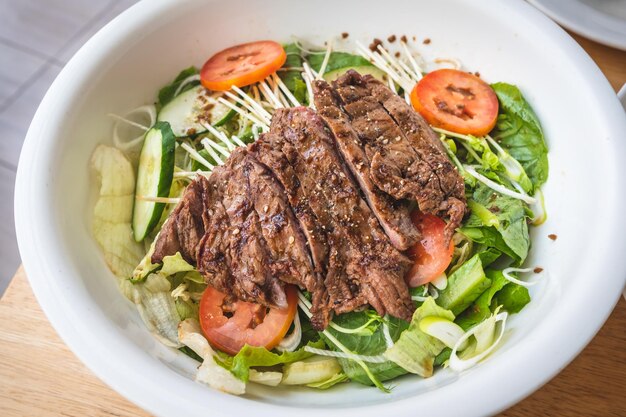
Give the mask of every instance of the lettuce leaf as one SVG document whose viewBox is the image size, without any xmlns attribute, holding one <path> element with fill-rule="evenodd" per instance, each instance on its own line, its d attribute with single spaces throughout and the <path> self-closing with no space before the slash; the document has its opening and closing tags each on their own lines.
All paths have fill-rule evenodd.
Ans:
<svg viewBox="0 0 626 417">
<path fill-rule="evenodd" d="M 169 84 L 160 89 L 158 95 L 158 105 L 161 107 L 170 102 L 175 96 L 175 92 L 179 87 L 182 82 L 187 78 L 193 75 L 198 74 L 198 69 L 192 66 L 181 71 L 173 81 Z M 194 81 L 186 84 L 181 90 L 179 94 L 192 88 L 200 84 L 200 81 Z"/>
<path fill-rule="evenodd" d="M 275 353 L 263 347 L 255 347 L 246 344 L 235 356 L 230 356 L 225 354 L 221 354 L 218 359 L 219 364 L 228 370 L 239 379 L 245 382 L 249 381 L 250 368 L 255 367 L 268 367 L 290 363 L 305 359 L 314 355 L 301 348 L 293 352 L 289 352 Z M 325 344 L 321 341 L 309 343 L 309 346 L 320 349 L 324 348 Z"/>
<path fill-rule="evenodd" d="M 441 353 L 445 346 L 441 341 L 421 331 L 419 327 L 419 323 L 423 318 L 431 316 L 441 317 L 450 320 L 454 320 L 454 314 L 450 311 L 438 306 L 430 296 L 424 302 L 414 313 L 410 325 L 401 335 L 395 344 L 383 354 L 385 357 L 410 372 L 425 377 L 430 377 L 433 373 L 433 365 L 436 357 Z"/>
<path fill-rule="evenodd" d="M 327 73 L 338 69 L 356 67 L 373 66 L 373 64 L 361 56 L 344 52 L 331 52 L 325 71 Z M 307 57 L 307 59 L 312 69 L 317 72 L 320 70 L 324 57 L 324 53 L 312 54 Z"/>
<path fill-rule="evenodd" d="M 132 165 L 122 152 L 111 146 L 99 145 L 95 150 L 91 159 L 91 167 L 100 181 L 99 197 L 95 205 L 92 226 L 93 235 L 103 252 L 105 260 L 113 274 L 120 279 L 125 279 L 131 276 L 135 267 L 144 255 L 144 245 L 136 242 L 132 236 L 131 222 L 134 197 L 135 177 Z"/>
<path fill-rule="evenodd" d="M 390 360 L 383 363 L 365 363 L 373 375 L 379 381 L 372 381 L 363 368 L 353 360 L 339 358 L 338 360 L 346 375 L 353 381 L 366 385 L 377 385 L 382 381 L 390 380 L 407 373 L 407 371 Z M 354 334 L 343 333 L 330 327 L 326 329 L 341 343 L 352 352 L 356 354 L 372 356 L 383 354 L 387 348 L 382 326 L 378 325 L 373 332 Z M 351 329 L 360 327 L 371 320 L 374 311 L 364 312 L 353 312 L 342 314 L 334 318 L 333 322 L 340 326 Z M 402 320 L 390 317 L 387 323 L 392 340 L 396 341 L 402 332 L 408 327 L 408 323 Z M 330 349 L 339 350 L 332 342 L 322 335 Z M 376 323 L 380 324 L 384 319 L 380 318 Z"/>
<path fill-rule="evenodd" d="M 307 90 L 305 82 L 302 78 L 300 70 L 291 70 L 289 71 L 281 71 L 278 73 L 281 79 L 289 90 L 293 93 L 295 98 L 302 104 L 307 104 Z M 295 43 L 287 44 L 282 46 L 287 54 L 287 58 L 283 67 L 293 67 L 298 68 L 303 66 L 303 60 L 300 53 L 300 50 Z"/>
<path fill-rule="evenodd" d="M 460 231 L 471 240 L 499 250 L 513 259 L 517 265 L 522 264 L 527 257 L 530 245 L 527 221 L 527 212 L 522 201 L 495 192 L 484 184 L 479 184 L 472 195 L 471 214 Z"/>
<path fill-rule="evenodd" d="M 517 87 L 506 83 L 496 83 L 491 85 L 499 99 L 499 116 L 492 135 L 506 151 L 522 165 L 536 190 L 547 180 L 549 171 L 547 154 L 548 150 L 538 118 Z"/>
</svg>

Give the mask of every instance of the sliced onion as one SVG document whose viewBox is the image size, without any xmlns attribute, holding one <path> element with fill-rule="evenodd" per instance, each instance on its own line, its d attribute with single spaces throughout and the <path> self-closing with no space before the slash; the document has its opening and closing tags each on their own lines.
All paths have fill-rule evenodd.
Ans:
<svg viewBox="0 0 626 417">
<path fill-rule="evenodd" d="M 200 80 L 200 75 L 198 74 L 194 74 L 184 79 L 179 85 L 175 91 L 174 96 L 175 98 L 181 92 L 184 87 L 185 86 L 191 82 Z"/>
<path fill-rule="evenodd" d="M 509 267 L 502 270 L 503 276 L 509 281 L 524 287 L 530 287 L 539 283 L 539 280 L 531 281 L 523 281 L 512 276 L 510 272 L 515 272 L 528 273 L 534 270 L 531 268 L 519 268 Z"/>
<path fill-rule="evenodd" d="M 452 348 L 456 345 L 457 341 L 464 335 L 464 330 L 452 321 L 449 320 L 442 317 L 434 316 L 429 316 L 422 319 L 419 323 L 419 327 L 421 331 L 439 340 L 447 346 L 447 347 Z M 463 350 L 467 346 L 467 342 L 459 346 L 459 350 Z"/>
<path fill-rule="evenodd" d="M 449 361 L 449 367 L 453 370 L 459 372 L 463 371 L 472 367 L 478 363 L 492 352 L 497 346 L 501 340 L 504 334 L 508 313 L 502 312 L 491 317 L 466 332 L 456 343 L 452 349 Z M 481 351 L 477 349 L 475 351 L 477 354 L 466 359 L 461 359 L 457 354 L 470 337 L 477 335 L 481 340 L 477 340 L 477 347 L 480 346 L 485 349 Z M 496 331 L 496 326 L 497 322 L 501 322 L 498 336 L 495 339 L 488 347 L 484 348 L 487 338 L 485 334 L 485 327 L 492 329 L 492 340 Z"/>
<path fill-rule="evenodd" d="M 536 199 L 525 194 L 519 193 L 511 190 L 501 185 L 478 173 L 473 167 L 469 166 L 465 166 L 466 172 L 489 187 L 495 191 L 507 196 L 524 201 L 528 204 L 532 204 L 536 203 Z"/>
<path fill-rule="evenodd" d="M 432 285 L 439 290 L 443 290 L 447 287 L 448 281 L 448 280 L 446 275 L 444 271 L 443 273 L 432 281 L 431 282 Z"/>
<path fill-rule="evenodd" d="M 119 116 L 114 114 L 109 114 L 109 116 L 115 118 L 116 122 L 113 129 L 113 141 L 115 146 L 122 151 L 133 151 L 143 143 L 144 135 L 143 131 L 140 135 L 128 138 L 125 138 L 121 136 L 119 131 L 120 123 L 124 123 L 135 127 L 146 132 L 157 120 L 156 109 L 154 105 L 144 105 L 130 111 L 123 116 Z M 149 116 L 149 125 L 147 126 L 132 120 L 133 116 L 138 116 L 144 114 Z"/>
<path fill-rule="evenodd" d="M 294 330 L 280 342 L 276 348 L 280 351 L 287 351 L 291 352 L 295 351 L 298 347 L 301 341 L 302 333 L 301 329 L 301 325 L 298 313 L 296 312 L 293 323 L 294 325 Z"/>
</svg>

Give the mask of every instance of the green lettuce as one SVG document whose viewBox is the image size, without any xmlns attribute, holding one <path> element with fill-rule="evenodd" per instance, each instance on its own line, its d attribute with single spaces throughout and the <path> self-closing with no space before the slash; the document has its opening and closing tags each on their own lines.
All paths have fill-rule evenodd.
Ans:
<svg viewBox="0 0 626 417">
<path fill-rule="evenodd" d="M 239 379 L 245 382 L 249 381 L 250 368 L 255 367 L 270 367 L 299 361 L 314 355 L 301 348 L 293 352 L 289 352 L 275 353 L 263 347 L 255 347 L 246 344 L 235 356 L 231 356 L 224 354 L 220 354 L 218 361 L 219 364 L 228 370 Z M 324 344 L 321 340 L 317 342 L 309 343 L 309 346 L 314 347 L 319 349 L 324 348 Z"/>
<path fill-rule="evenodd" d="M 495 128 L 491 134 L 507 152 L 521 164 L 536 189 L 547 181 L 549 171 L 547 154 L 548 150 L 538 118 L 517 87 L 506 83 L 496 83 L 491 85 L 499 99 L 499 115 Z"/>
<path fill-rule="evenodd" d="M 382 325 L 383 318 L 379 316 L 373 327 L 367 326 L 374 332 L 361 333 L 343 333 L 329 326 L 327 330 L 331 334 L 350 351 L 356 354 L 374 356 L 383 354 L 387 348 Z M 408 372 L 390 360 L 380 363 L 365 363 L 375 381 L 371 378 L 359 363 L 349 359 L 338 358 L 338 360 L 346 375 L 353 381 L 366 385 L 375 385 L 384 390 L 384 388 L 380 382 L 393 379 Z M 333 319 L 334 323 L 342 327 L 352 329 L 359 328 L 370 321 L 375 312 L 371 311 L 352 312 L 339 315 Z M 387 324 L 392 341 L 396 341 L 409 324 L 404 321 L 390 316 Z M 322 335 L 330 349 L 339 350 L 329 339 Z"/>
<path fill-rule="evenodd" d="M 306 85 L 301 75 L 302 70 L 291 70 L 287 71 L 280 71 L 279 76 L 289 90 L 293 93 L 295 98 L 302 104 L 307 104 L 307 90 Z M 294 42 L 283 46 L 287 56 L 287 58 L 283 67 L 300 68 L 303 64 L 303 60 L 300 53 L 300 50 Z"/>
<path fill-rule="evenodd" d="M 527 211 L 522 201 L 495 192 L 484 184 L 479 184 L 475 190 L 469 203 L 471 214 L 460 231 L 471 240 L 496 249 L 512 258 L 518 265 L 523 263 L 528 254 L 530 243 L 527 221 Z"/>
<path fill-rule="evenodd" d="M 414 313 L 410 325 L 400 336 L 396 343 L 384 353 L 385 357 L 404 369 L 410 372 L 425 377 L 432 377 L 435 358 L 440 354 L 445 347 L 444 343 L 420 330 L 419 323 L 423 318 L 432 316 L 441 317 L 450 320 L 454 320 L 455 316 L 452 312 L 437 305 L 433 299 L 429 297 L 424 302 Z"/>
<path fill-rule="evenodd" d="M 175 96 L 176 91 L 184 80 L 190 76 L 198 74 L 198 69 L 192 66 L 181 71 L 173 81 L 169 84 L 160 89 L 158 95 L 158 105 L 162 107 L 171 101 Z M 179 94 L 192 88 L 195 86 L 199 85 L 200 81 L 194 81 L 186 84 L 179 92 Z"/>
<path fill-rule="evenodd" d="M 327 73 L 340 69 L 345 68 L 372 66 L 373 68 L 373 64 L 361 56 L 344 52 L 331 52 L 325 71 Z M 307 59 L 312 69 L 317 72 L 320 70 L 324 57 L 324 53 L 312 54 L 307 57 Z"/>
</svg>

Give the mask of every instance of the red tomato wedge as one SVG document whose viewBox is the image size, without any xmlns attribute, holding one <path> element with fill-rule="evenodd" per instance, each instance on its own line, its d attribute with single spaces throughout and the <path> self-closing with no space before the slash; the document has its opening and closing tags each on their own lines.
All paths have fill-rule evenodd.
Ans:
<svg viewBox="0 0 626 417">
<path fill-rule="evenodd" d="M 452 259 L 454 246 L 451 241 L 447 246 L 444 231 L 446 223 L 441 219 L 433 215 L 414 211 L 411 215 L 412 220 L 418 229 L 421 235 L 421 240 L 415 245 L 408 250 L 408 255 L 415 262 L 405 278 L 407 284 L 411 287 L 417 287 L 432 281 L 443 273 L 449 265 Z"/>
<path fill-rule="evenodd" d="M 279 43 L 272 41 L 258 41 L 230 47 L 214 55 L 205 62 L 200 73 L 202 85 L 208 89 L 218 91 L 228 91 L 232 86 L 243 87 L 262 80 L 280 68 L 286 62 L 286 52 Z"/>
<path fill-rule="evenodd" d="M 216 348 L 232 355 L 237 354 L 245 344 L 272 349 L 284 338 L 295 316 L 297 307 L 297 290 L 293 285 L 285 288 L 288 304 L 287 308 L 281 310 L 268 308 L 260 305 L 241 301 L 231 303 L 225 302 L 226 295 L 211 287 L 207 287 L 203 294 L 199 308 L 199 319 L 202 330 L 208 341 Z"/>
<path fill-rule="evenodd" d="M 498 113 L 498 99 L 492 88 L 478 77 L 462 71 L 450 69 L 441 69 L 429 73 L 422 78 L 412 91 L 410 96 L 413 107 L 433 126 L 463 134 L 471 134 L 477 136 L 483 136 L 489 133 L 495 125 Z"/>
</svg>

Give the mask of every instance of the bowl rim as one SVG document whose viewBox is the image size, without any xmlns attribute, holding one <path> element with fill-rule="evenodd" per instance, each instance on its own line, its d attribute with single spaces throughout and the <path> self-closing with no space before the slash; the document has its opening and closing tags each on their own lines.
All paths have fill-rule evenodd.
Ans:
<svg viewBox="0 0 626 417">
<path fill-rule="evenodd" d="M 58 269 L 54 264 L 62 261 L 39 256 L 55 240 L 44 232 L 51 229 L 44 216 L 30 209 L 36 191 L 46 187 L 40 179 L 45 173 L 37 165 L 37 161 L 45 161 L 54 140 L 41 140 L 43 131 L 62 124 L 65 103 L 71 100 L 78 84 L 75 80 L 84 79 L 95 67 L 98 60 L 111 53 L 120 42 L 133 31 L 165 12 L 181 5 L 177 0 L 143 0 L 114 19 L 89 40 L 76 54 L 61 72 L 44 97 L 29 128 L 20 157 L 15 188 L 15 220 L 19 248 L 28 278 L 38 301 L 53 327 L 76 356 L 102 380 L 127 399 L 156 415 L 175 415 L 185 411 L 193 415 L 203 412 L 192 404 L 182 404 L 158 381 L 167 369 L 169 379 L 185 378 L 170 372 L 166 367 L 155 367 L 138 348 L 131 348 L 118 341 L 111 341 L 109 348 L 114 345 L 145 372 L 128 374 L 120 360 L 108 356 L 105 347 L 88 340 L 89 329 L 77 316 L 71 305 L 59 302 L 57 297 L 62 291 L 54 281 L 45 278 Z M 584 315 L 585 326 L 556 328 L 545 325 L 536 326 L 535 337 L 545 338 L 544 347 L 558 354 L 538 371 L 528 369 L 527 362 L 537 352 L 525 347 L 507 356 L 508 367 L 487 372 L 477 369 L 462 393 L 455 392 L 456 403 L 463 404 L 463 414 L 469 416 L 495 413 L 519 401 L 540 387 L 562 370 L 589 342 L 607 319 L 620 295 L 626 275 L 626 262 L 621 255 L 626 251 L 626 239 L 617 231 L 610 231 L 612 245 L 607 247 L 613 258 L 611 273 L 617 277 L 598 290 L 596 296 L 605 302 Z M 577 64 L 576 69 L 585 75 L 594 90 L 596 99 L 610 115 L 624 114 L 614 92 L 600 70 L 582 48 L 563 30 L 523 0 L 516 0 L 505 5 L 491 1 L 471 6 L 486 10 L 490 7 L 512 10 L 541 29 L 546 37 L 557 43 L 567 57 Z M 244 413 L 254 406 L 259 414 L 291 415 L 296 408 L 276 406 L 227 395 L 197 384 L 186 392 L 185 396 L 192 397 L 196 392 L 229 406 L 228 414 Z M 357 407 L 360 416 L 377 416 L 383 413 L 404 415 L 413 410 L 412 398 L 404 398 L 389 403 Z M 428 403 L 443 404 L 450 401 L 451 386 L 445 386 L 424 394 Z M 606 130 L 612 132 L 626 131 L 626 118 L 607 118 Z M 584 319 L 572 309 L 558 311 L 565 321 L 574 322 L 571 318 Z M 329 415 L 344 415 L 347 408 L 325 408 Z M 299 413 L 312 416 L 320 413 L 316 408 L 298 408 Z M 616 153 L 626 154 L 626 143 L 614 141 Z M 512 378 L 504 371 L 517 370 L 524 377 Z M 626 164 L 616 167 L 622 178 L 626 176 Z M 616 195 L 615 199 L 622 207 L 626 198 Z M 442 410 L 442 415 L 455 415 L 455 410 Z M 583 294 L 577 293 L 577 301 L 584 302 Z M 212 410 L 219 415 L 227 411 Z M 599 268 L 599 277 L 605 271 Z"/>
</svg>

